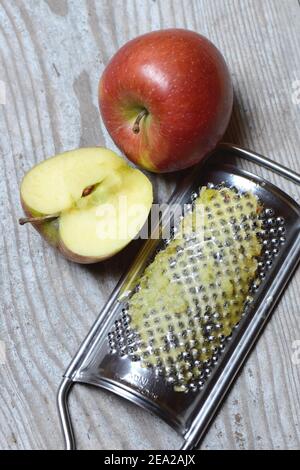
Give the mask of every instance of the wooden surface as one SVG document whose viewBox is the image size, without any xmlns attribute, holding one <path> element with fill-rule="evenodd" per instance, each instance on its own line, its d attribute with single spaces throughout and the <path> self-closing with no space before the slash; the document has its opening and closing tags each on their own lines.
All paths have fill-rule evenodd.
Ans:
<svg viewBox="0 0 300 470">
<path fill-rule="evenodd" d="M 256 150 L 300 172 L 299 154 L 300 140 L 299 124 L 300 107 L 296 81 L 300 79 L 300 6 L 296 0 L 10 0 L 0 0 L 0 79 L 6 85 L 6 105 L 0 105 L 1 283 L 1 300 L 0 339 L 6 345 L 6 363 L 0 366 L 0 449 L 61 449 L 62 443 L 55 402 L 56 391 L 62 374 L 136 249 L 135 244 L 113 259 L 95 266 L 79 266 L 66 261 L 43 242 L 31 227 L 18 227 L 17 218 L 22 214 L 18 194 L 19 183 L 25 172 L 37 162 L 52 154 L 79 146 L 105 145 L 114 148 L 100 119 L 97 104 L 97 87 L 99 76 L 110 57 L 128 39 L 147 31 L 174 26 L 189 28 L 207 35 L 224 53 L 233 76 L 236 101 L 227 139 Z M 292 364 L 293 342 L 300 339 L 300 319 L 299 296 L 300 274 L 298 270 L 268 326 L 202 444 L 203 449 L 300 448 L 300 365 Z M 158 419 L 110 394 L 95 389 L 78 386 L 73 392 L 71 405 L 80 448 L 178 448 L 181 439 Z M 154 176 L 157 199 L 164 200 L 173 188 L 176 176 Z M 280 178 L 256 168 L 258 174 L 267 176 L 299 200 L 297 189 Z"/>
</svg>

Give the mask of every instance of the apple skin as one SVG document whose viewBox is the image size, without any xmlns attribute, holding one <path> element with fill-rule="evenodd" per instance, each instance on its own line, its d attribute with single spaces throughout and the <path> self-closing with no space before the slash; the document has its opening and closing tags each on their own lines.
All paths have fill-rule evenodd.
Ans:
<svg viewBox="0 0 300 470">
<path fill-rule="evenodd" d="M 64 257 L 70 261 L 81 264 L 93 264 L 104 261 L 110 258 L 118 253 L 126 247 L 121 247 L 121 248 L 109 253 L 107 256 L 100 257 L 100 256 L 97 257 L 83 256 L 73 252 L 68 249 L 61 239 L 59 235 L 59 230 L 57 220 L 42 222 L 30 223 L 48 244 L 57 249 Z M 21 197 L 21 205 L 26 216 L 29 217 L 34 217 L 40 215 L 29 209 Z"/>
<path fill-rule="evenodd" d="M 232 110 L 233 98 L 233 91 L 231 79 L 225 60 L 219 51 L 208 39 L 192 31 L 181 29 L 166 29 L 145 34 L 126 43 L 113 57 L 104 71 L 99 84 L 99 105 L 103 120 L 109 133 L 116 144 L 132 162 L 148 170 L 156 172 L 167 172 L 183 169 L 198 163 L 214 149 L 222 138 L 228 125 Z M 140 121 L 140 133 L 134 133 L 132 128 L 138 114 L 145 108 L 149 114 Z"/>
<path fill-rule="evenodd" d="M 82 256 L 69 250 L 65 245 L 61 239 L 59 235 L 58 224 L 56 220 L 52 221 L 31 223 L 31 224 L 37 231 L 46 241 L 50 245 L 55 248 L 67 259 L 73 262 L 81 264 L 91 264 L 100 262 L 105 260 L 117 254 L 121 249 L 104 257 L 94 257 Z M 27 206 L 21 196 L 21 204 L 24 212 L 27 217 L 34 217 L 39 215 L 27 207 Z"/>
</svg>

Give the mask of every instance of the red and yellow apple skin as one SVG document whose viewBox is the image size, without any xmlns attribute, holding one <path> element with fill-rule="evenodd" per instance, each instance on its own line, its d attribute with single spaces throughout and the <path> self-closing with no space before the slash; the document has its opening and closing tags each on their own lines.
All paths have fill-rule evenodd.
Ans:
<svg viewBox="0 0 300 470">
<path fill-rule="evenodd" d="M 64 257 L 70 261 L 81 264 L 93 264 L 98 262 L 103 261 L 118 253 L 118 251 L 113 252 L 105 256 L 99 257 L 83 256 L 73 252 L 69 250 L 61 239 L 59 235 L 59 226 L 57 220 L 53 220 L 40 223 L 30 223 L 48 244 L 57 249 Z M 21 196 L 21 204 L 24 212 L 27 217 L 35 217 L 40 215 L 28 207 L 24 201 Z"/>
<path fill-rule="evenodd" d="M 233 91 L 231 79 L 225 60 L 217 48 L 206 38 L 194 32 L 181 29 L 168 29 L 149 33 L 127 42 L 113 57 L 104 71 L 99 84 L 99 105 L 103 120 L 112 138 L 117 145 L 131 161 L 144 168 L 156 172 L 167 172 L 183 169 L 193 165 L 200 161 L 214 149 L 225 133 L 231 115 L 233 99 Z M 140 132 L 134 134 L 132 127 L 141 110 L 146 110 L 148 114 L 140 120 Z"/>
</svg>

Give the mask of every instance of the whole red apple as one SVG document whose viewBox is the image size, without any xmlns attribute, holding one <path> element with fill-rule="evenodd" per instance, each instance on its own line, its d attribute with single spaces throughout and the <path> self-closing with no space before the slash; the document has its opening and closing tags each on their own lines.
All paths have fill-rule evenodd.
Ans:
<svg viewBox="0 0 300 470">
<path fill-rule="evenodd" d="M 223 57 L 217 48 L 206 38 L 194 32 L 182 29 L 167 29 L 146 34 L 129 41 L 115 54 L 105 69 L 99 84 L 99 103 L 102 116 L 109 133 L 116 144 L 130 160 L 144 168 L 156 172 L 166 172 L 186 168 L 202 160 L 217 144 L 223 136 L 228 124 L 232 110 L 233 92 L 230 75 Z"/>
</svg>

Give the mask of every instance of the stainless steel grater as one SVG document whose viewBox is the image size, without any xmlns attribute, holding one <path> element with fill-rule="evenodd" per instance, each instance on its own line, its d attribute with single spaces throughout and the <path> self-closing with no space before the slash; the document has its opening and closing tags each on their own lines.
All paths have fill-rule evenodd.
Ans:
<svg viewBox="0 0 300 470">
<path fill-rule="evenodd" d="M 236 206 L 244 213 L 249 206 L 249 216 L 236 225 L 234 215 L 230 213 L 230 226 L 237 241 L 242 226 L 248 245 L 234 245 L 240 250 L 246 251 L 254 244 L 250 234 L 255 233 L 260 240 L 261 252 L 256 256 L 257 266 L 243 305 L 237 304 L 240 314 L 230 323 L 228 316 L 232 319 L 232 310 L 223 310 L 222 318 L 215 307 L 209 308 L 213 298 L 218 303 L 223 294 L 225 307 L 228 300 L 228 290 L 218 292 L 213 279 L 197 284 L 197 260 L 207 254 L 197 250 L 196 267 L 179 266 L 180 260 L 178 253 L 183 247 L 193 258 L 198 242 L 193 237 L 178 244 L 175 258 L 171 253 L 172 238 L 166 242 L 156 237 L 160 227 L 156 226 L 128 272 L 123 276 L 67 370 L 58 392 L 58 407 L 67 450 L 75 448 L 75 441 L 67 402 L 70 389 L 76 383 L 90 384 L 109 390 L 157 415 L 181 434 L 184 440 L 183 450 L 195 448 L 199 443 L 223 398 L 271 313 L 274 306 L 297 265 L 300 253 L 300 206 L 280 189 L 265 180 L 226 162 L 231 156 L 244 158 L 270 169 L 300 185 L 300 175 L 260 155 L 230 144 L 221 144 L 203 165 L 195 167 L 171 197 L 169 204 L 191 204 L 191 212 L 202 186 L 223 194 L 224 198 L 236 197 Z M 167 253 L 168 270 L 164 270 L 163 276 L 173 276 L 173 267 L 180 283 L 184 278 L 189 293 L 187 313 L 177 315 L 176 307 L 170 303 L 170 312 L 145 311 L 141 320 L 136 321 L 137 316 L 134 305 L 140 303 L 139 286 L 149 281 L 144 277 L 159 253 Z M 217 252 L 209 251 L 217 268 L 221 258 L 230 263 L 230 269 L 237 270 L 237 283 L 242 290 L 243 273 L 238 273 L 238 266 L 234 265 L 235 253 L 230 252 L 231 232 Z M 219 220 L 224 220 L 224 224 L 213 228 L 222 232 L 226 228 L 227 219 L 215 200 L 215 211 L 219 211 Z M 254 196 L 261 211 L 257 217 L 251 216 Z M 169 214 L 162 214 L 162 225 L 170 223 Z M 181 221 L 175 217 L 173 221 L 175 234 Z M 211 220 L 217 220 L 216 212 L 211 215 Z M 209 274 L 210 263 L 206 268 Z"/>
</svg>

